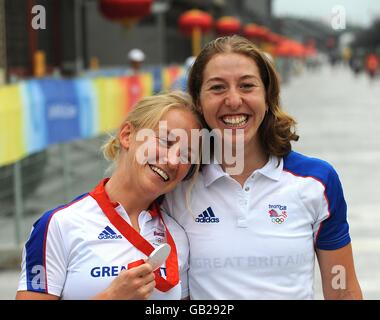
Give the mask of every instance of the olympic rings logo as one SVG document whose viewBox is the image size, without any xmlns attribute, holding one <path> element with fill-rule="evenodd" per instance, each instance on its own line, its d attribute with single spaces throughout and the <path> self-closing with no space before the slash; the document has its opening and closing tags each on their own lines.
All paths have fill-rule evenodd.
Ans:
<svg viewBox="0 0 380 320">
<path fill-rule="evenodd" d="M 272 218 L 272 222 L 277 224 L 281 224 L 286 220 L 282 217 L 278 217 L 276 218 Z"/>
</svg>

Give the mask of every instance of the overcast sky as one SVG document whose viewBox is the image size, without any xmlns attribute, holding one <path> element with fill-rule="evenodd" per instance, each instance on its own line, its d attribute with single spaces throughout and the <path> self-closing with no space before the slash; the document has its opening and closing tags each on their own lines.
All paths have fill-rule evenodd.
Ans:
<svg viewBox="0 0 380 320">
<path fill-rule="evenodd" d="M 299 16 L 307 18 L 315 18 L 320 19 L 328 23 L 331 21 L 331 17 L 335 15 L 333 10 L 334 6 L 343 6 L 346 14 L 346 22 L 368 27 L 374 19 L 380 17 L 380 0 L 298 0 L 273 0 L 273 12 L 275 16 L 281 16 L 286 15 Z"/>
</svg>

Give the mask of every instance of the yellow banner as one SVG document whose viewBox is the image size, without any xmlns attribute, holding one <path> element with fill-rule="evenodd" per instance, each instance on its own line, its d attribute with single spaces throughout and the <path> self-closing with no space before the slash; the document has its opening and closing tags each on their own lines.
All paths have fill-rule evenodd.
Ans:
<svg viewBox="0 0 380 320">
<path fill-rule="evenodd" d="M 117 78 L 97 78 L 94 82 L 95 87 L 98 100 L 99 127 L 100 133 L 109 132 L 114 130 L 118 128 L 124 119 L 126 114 L 125 101 L 125 90 L 122 86 L 122 82 Z"/>
<path fill-rule="evenodd" d="M 166 68 L 163 68 L 162 73 L 162 79 L 163 81 L 162 86 L 162 90 L 165 91 L 170 90 L 173 84 L 183 72 L 183 68 L 179 66 L 170 66 Z"/>
<path fill-rule="evenodd" d="M 26 156 L 25 140 L 23 128 L 23 109 L 21 95 L 20 85 L 10 85 L 12 86 L 0 87 L 0 166 L 12 163 Z"/>
<path fill-rule="evenodd" d="M 141 74 L 140 78 L 141 78 L 143 89 L 143 97 L 150 96 L 153 94 L 153 75 L 150 73 L 144 73 L 146 74 Z"/>
</svg>

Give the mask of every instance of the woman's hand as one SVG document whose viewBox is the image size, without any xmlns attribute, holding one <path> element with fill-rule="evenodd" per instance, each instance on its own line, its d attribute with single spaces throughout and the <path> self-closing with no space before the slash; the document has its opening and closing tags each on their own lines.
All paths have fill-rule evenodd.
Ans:
<svg viewBox="0 0 380 320">
<path fill-rule="evenodd" d="M 152 268 L 149 264 L 145 263 L 141 265 L 130 269 L 121 271 L 119 275 L 113 281 L 107 289 L 103 292 L 95 296 L 94 299 L 119 300 L 145 300 L 149 298 L 152 293 L 155 286 L 155 276 L 153 272 Z"/>
</svg>

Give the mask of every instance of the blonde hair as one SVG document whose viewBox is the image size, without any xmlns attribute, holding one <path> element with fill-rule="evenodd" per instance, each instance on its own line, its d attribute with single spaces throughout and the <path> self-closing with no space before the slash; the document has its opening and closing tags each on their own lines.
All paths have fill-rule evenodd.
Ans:
<svg viewBox="0 0 380 320">
<path fill-rule="evenodd" d="M 193 104 L 191 98 L 187 93 L 180 91 L 173 91 L 171 92 L 158 94 L 141 99 L 129 113 L 119 129 L 118 133 L 114 136 L 111 136 L 109 140 L 102 146 L 103 156 L 109 161 L 117 162 L 121 151 L 121 147 L 119 139 L 119 133 L 124 124 L 127 122 L 131 123 L 134 130 L 137 130 L 145 128 L 152 129 L 156 128 L 164 115 L 169 111 L 173 109 L 177 109 L 186 110 L 192 113 L 202 128 L 202 121 L 199 113 Z"/>
</svg>

